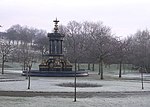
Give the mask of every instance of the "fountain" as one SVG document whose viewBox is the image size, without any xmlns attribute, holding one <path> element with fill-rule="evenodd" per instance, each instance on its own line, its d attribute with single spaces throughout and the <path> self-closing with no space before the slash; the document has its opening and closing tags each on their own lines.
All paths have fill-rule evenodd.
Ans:
<svg viewBox="0 0 150 107">
<path fill-rule="evenodd" d="M 38 76 L 55 77 L 71 77 L 75 76 L 75 72 L 76 74 L 76 76 L 88 76 L 88 72 L 86 71 L 76 71 L 76 72 L 72 70 L 72 64 L 64 57 L 63 50 L 63 40 L 65 36 L 65 35 L 58 33 L 58 22 L 59 22 L 56 17 L 56 20 L 52 21 L 55 23 L 54 32 L 55 33 L 48 33 L 49 43 L 49 53 L 48 55 L 44 55 L 43 61 L 42 62 L 39 66 L 39 70 L 31 70 L 30 72 L 30 76 Z M 27 69 L 25 72 L 24 70 L 22 75 L 24 75 L 24 76 L 28 74 L 28 73 Z"/>
</svg>

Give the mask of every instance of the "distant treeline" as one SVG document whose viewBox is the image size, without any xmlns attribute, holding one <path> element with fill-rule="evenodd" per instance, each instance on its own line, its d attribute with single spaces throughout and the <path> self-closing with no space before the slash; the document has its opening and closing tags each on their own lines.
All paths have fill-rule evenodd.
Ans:
<svg viewBox="0 0 150 107">
<path fill-rule="evenodd" d="M 147 30 L 140 30 L 123 39 L 121 39 L 112 33 L 111 29 L 109 26 L 105 26 L 102 22 L 87 22 L 89 21 L 81 22 L 71 21 L 66 25 L 59 25 L 59 33 L 60 33 L 65 35 L 64 42 L 63 47 L 64 45 L 64 51 L 65 57 L 67 57 L 71 62 L 75 62 L 76 61 L 80 63 L 99 63 L 101 67 L 99 68 L 102 68 L 103 64 L 111 64 L 116 63 L 120 64 L 120 65 L 124 63 L 128 64 L 132 64 L 139 67 L 140 66 L 145 67 L 148 71 L 150 67 L 150 35 L 150 31 L 146 29 Z M 7 30 L 6 32 L 2 32 L 0 33 L 1 37 L 2 38 L 6 40 L 10 45 L 14 45 L 18 46 L 17 50 L 15 47 L 15 52 L 14 54 L 9 56 L 9 60 L 10 59 L 17 61 L 18 61 L 22 60 L 23 54 L 27 54 L 24 49 L 24 52 L 20 52 L 22 48 L 27 49 L 28 46 L 30 51 L 31 52 L 35 51 L 34 52 L 35 59 L 43 58 L 41 56 L 48 53 L 49 44 L 47 34 L 48 33 L 44 30 L 40 30 L 35 28 L 31 28 L 27 26 L 22 26 L 18 24 L 19 25 L 14 25 Z"/>
</svg>

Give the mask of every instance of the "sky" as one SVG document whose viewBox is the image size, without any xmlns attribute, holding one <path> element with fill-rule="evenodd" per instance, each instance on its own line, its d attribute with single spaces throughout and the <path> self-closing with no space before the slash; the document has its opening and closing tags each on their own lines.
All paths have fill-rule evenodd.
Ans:
<svg viewBox="0 0 150 107">
<path fill-rule="evenodd" d="M 68 22 L 74 20 L 78 22 L 90 21 L 97 22 L 102 21 L 104 25 L 108 26 L 112 29 L 112 33 L 117 36 L 120 37 L 125 37 L 130 35 L 136 33 L 137 30 L 142 30 L 149 29 L 150 27 L 150 0 L 0 0 L 0 25 L 3 25 L 0 29 L 0 31 L 5 31 L 13 25 L 18 24 L 22 26 L 26 25 L 30 27 L 34 27 L 40 29 L 46 30 L 47 32 L 51 32 L 54 26 L 53 21 L 57 18 L 60 22 L 59 24 L 67 25 Z"/>
</svg>

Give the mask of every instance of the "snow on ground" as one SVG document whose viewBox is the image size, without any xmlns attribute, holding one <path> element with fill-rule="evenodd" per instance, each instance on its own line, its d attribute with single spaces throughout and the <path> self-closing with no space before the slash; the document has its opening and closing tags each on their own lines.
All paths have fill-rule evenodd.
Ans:
<svg viewBox="0 0 150 107">
<path fill-rule="evenodd" d="M 102 97 L 82 98 L 77 98 L 77 102 L 73 102 L 73 98 L 69 98 L 49 97 L 13 97 L 1 96 L 0 99 L 0 107 L 150 107 L 150 105 L 149 101 L 150 95 L 137 95 L 135 96 L 120 97 L 112 98 Z M 15 73 L 11 75 L 9 74 L 0 75 L 0 90 L 11 91 L 34 91 L 55 92 L 74 92 L 74 88 L 72 87 L 63 87 L 56 85 L 58 84 L 65 83 L 74 82 L 74 78 L 72 77 L 64 78 L 66 77 L 31 77 L 31 89 L 29 90 L 27 89 L 28 81 L 29 80 L 26 80 L 24 76 L 21 76 L 21 74 Z M 150 91 L 150 81 L 148 81 L 150 77 L 149 74 L 145 74 L 143 78 L 147 78 L 147 81 L 144 81 L 144 90 L 141 89 L 141 85 L 140 74 L 135 75 L 133 74 L 129 74 L 123 75 L 123 79 L 109 79 L 109 78 L 102 80 L 100 80 L 98 75 L 89 74 L 91 75 L 88 77 L 78 77 L 77 79 L 77 83 L 88 83 L 102 85 L 102 87 L 81 88 L 77 88 L 77 92 L 127 92 L 132 91 L 130 92 L 139 91 Z M 131 80 L 129 79 L 135 78 L 136 76 L 136 79 Z M 18 81 L 12 81 L 14 80 L 20 80 Z M 6 80 L 5 82 L 1 80 Z"/>
<path fill-rule="evenodd" d="M 117 92 L 120 91 L 142 91 L 141 88 L 141 83 L 139 82 L 131 82 L 115 81 L 79 81 L 77 82 L 84 83 L 90 83 L 102 85 L 102 87 L 98 87 L 84 88 L 77 88 L 77 91 L 82 92 L 94 92 L 111 91 Z M 58 79 L 54 80 L 36 79 L 31 79 L 31 89 L 27 91 L 39 91 L 56 92 L 74 92 L 74 88 L 70 87 L 65 87 L 57 86 L 57 84 L 64 83 L 73 82 L 73 80 L 62 80 Z M 4 82 L 0 82 L 0 90 L 15 91 L 25 91 L 27 90 L 27 86 L 28 82 L 27 80 L 23 81 L 18 81 Z M 150 91 L 150 87 L 149 83 L 144 83 L 144 91 Z"/>
<path fill-rule="evenodd" d="M 36 97 L 5 97 L 1 96 L 0 99 L 0 106 L 3 107 L 150 107 L 149 98 L 149 96 L 143 97 L 139 96 L 137 97 L 119 98 L 101 98 L 97 97 L 89 98 L 77 98 L 77 102 L 73 102 L 73 98 L 54 98 Z"/>
<path fill-rule="evenodd" d="M 64 87 L 58 86 L 58 84 L 65 83 L 74 83 L 74 78 L 72 77 L 67 77 L 69 78 L 63 77 L 31 77 L 31 89 L 29 90 L 27 89 L 28 81 L 29 80 L 25 79 L 26 77 L 19 75 L 10 79 L 10 82 L 8 76 L 9 75 L 11 74 L 5 74 L 0 76 L 1 78 L 7 76 L 7 81 L 4 82 L 0 82 L 0 90 L 13 91 L 38 91 L 55 92 L 74 92 L 74 88 L 72 87 Z M 77 83 L 88 83 L 93 84 L 102 85 L 102 87 L 95 87 L 77 88 L 77 91 L 80 92 L 96 92 L 111 91 L 115 92 L 122 91 L 142 91 L 141 86 L 141 82 L 140 77 L 136 80 L 132 80 L 110 79 L 110 80 L 108 79 L 100 80 L 98 76 L 95 74 L 96 75 L 95 78 L 83 77 L 78 77 L 77 79 Z M 150 91 L 150 81 L 144 81 L 144 91 Z M 131 76 L 128 76 L 130 79 L 132 74 L 128 74 Z M 18 81 L 13 81 L 13 80 L 17 80 Z M 146 77 L 146 78 L 150 78 L 150 77 Z M 127 75 L 126 74 L 126 79 L 127 77 Z M 15 75 L 14 73 L 13 75 Z M 123 78 L 125 78 L 124 76 Z M 98 79 L 95 79 L 96 78 Z"/>
<path fill-rule="evenodd" d="M 5 70 L 5 72 L 9 72 L 16 73 L 21 73 L 23 71 L 21 69 L 15 70 L 17 69 L 9 69 Z"/>
</svg>

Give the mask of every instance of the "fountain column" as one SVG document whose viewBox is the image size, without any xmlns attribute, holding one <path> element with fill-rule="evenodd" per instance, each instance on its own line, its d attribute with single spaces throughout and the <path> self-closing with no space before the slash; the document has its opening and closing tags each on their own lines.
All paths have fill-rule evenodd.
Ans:
<svg viewBox="0 0 150 107">
<path fill-rule="evenodd" d="M 63 41 L 61 39 L 60 44 L 60 48 L 61 46 L 60 51 L 61 55 L 63 52 L 61 51 L 63 51 L 62 47 L 62 43 Z"/>
</svg>

